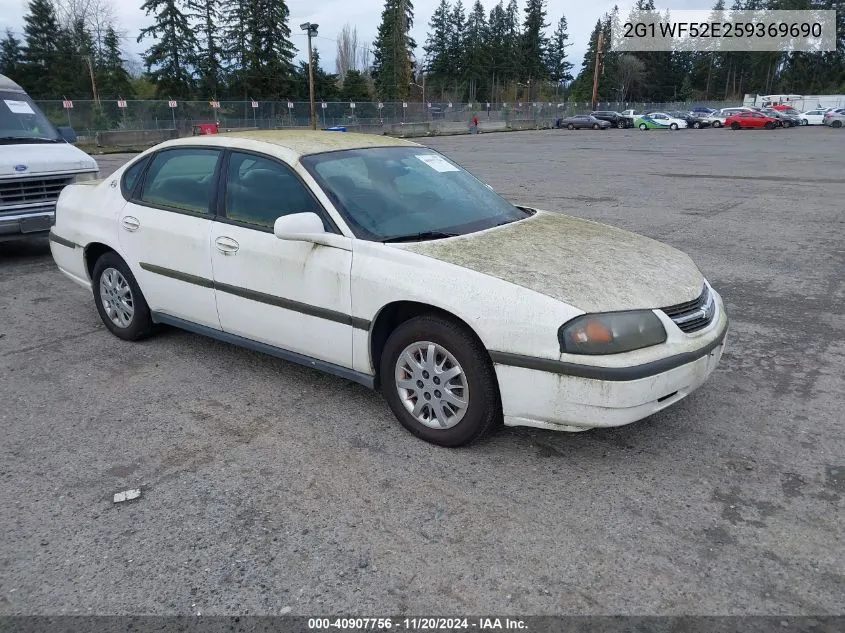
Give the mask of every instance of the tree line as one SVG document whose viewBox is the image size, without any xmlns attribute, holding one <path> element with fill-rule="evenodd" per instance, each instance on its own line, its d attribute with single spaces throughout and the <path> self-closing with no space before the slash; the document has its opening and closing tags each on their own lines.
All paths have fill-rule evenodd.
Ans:
<svg viewBox="0 0 845 633">
<path fill-rule="evenodd" d="M 500 0 L 488 13 L 480 1 L 441 0 L 428 22 L 427 37 L 419 48 L 411 35 L 415 17 L 412 0 L 385 0 L 377 35 L 371 46 L 359 44 L 355 27 L 346 26 L 337 37 L 336 73 L 321 68 L 319 51 L 315 49 L 315 91 L 318 99 L 362 101 L 422 99 L 460 102 L 509 101 L 519 98 L 590 101 L 596 58 L 600 53 L 599 101 L 662 101 L 735 99 L 745 93 L 845 93 L 845 0 L 733 0 L 732 10 L 787 9 L 836 9 L 838 50 L 828 53 L 728 52 L 670 52 L 620 53 L 610 50 L 611 29 L 625 19 L 617 7 L 597 20 L 577 73 L 567 53 L 571 40 L 565 15 L 557 16 L 552 28 L 544 0 Z M 131 98 L 301 100 L 308 99 L 308 64 L 296 61 L 288 6 L 284 0 L 143 0 L 141 7 L 152 23 L 137 34 L 136 41 L 147 44 L 142 71 L 130 74 L 121 43 L 125 35 L 116 22 L 110 0 L 29 0 L 21 38 L 8 29 L 0 44 L 0 73 L 16 78 L 35 99 L 93 98 L 95 85 L 99 98 Z M 637 0 L 636 10 L 654 10 L 654 0 Z M 718 0 L 712 10 L 725 10 L 724 0 Z M 602 51 L 597 50 L 600 32 L 604 36 Z"/>
</svg>

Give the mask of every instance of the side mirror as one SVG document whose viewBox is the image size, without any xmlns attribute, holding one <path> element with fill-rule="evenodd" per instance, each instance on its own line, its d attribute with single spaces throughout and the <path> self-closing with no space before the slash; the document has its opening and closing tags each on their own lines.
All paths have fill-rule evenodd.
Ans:
<svg viewBox="0 0 845 633">
<path fill-rule="evenodd" d="M 69 143 L 75 143 L 78 137 L 72 127 L 58 127 L 57 130 L 63 140 Z"/>
<path fill-rule="evenodd" d="M 312 212 L 292 214 L 280 217 L 274 222 L 274 233 L 276 237 L 283 240 L 298 241 L 313 241 L 312 237 L 325 233 L 323 222 L 317 214 Z"/>
</svg>

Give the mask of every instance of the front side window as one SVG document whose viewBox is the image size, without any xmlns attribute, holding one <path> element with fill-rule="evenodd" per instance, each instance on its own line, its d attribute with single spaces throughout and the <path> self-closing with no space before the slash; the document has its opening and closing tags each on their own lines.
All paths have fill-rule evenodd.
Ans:
<svg viewBox="0 0 845 633">
<path fill-rule="evenodd" d="M 470 233 L 526 218 L 529 214 L 506 201 L 473 176 L 441 155 L 422 147 L 394 147 L 351 150 L 312 155 L 301 158 L 302 162 L 336 206 L 357 237 L 375 241 L 418 239 Z"/>
<path fill-rule="evenodd" d="M 314 198 L 290 168 L 276 161 L 251 154 L 233 152 L 230 158 L 227 178 L 226 199 L 225 206 L 227 219 L 267 228 L 272 228 L 279 217 L 295 213 L 312 212 L 322 216 L 322 209 Z"/>
<path fill-rule="evenodd" d="M 26 93 L 7 91 L 0 91 L 0 144 L 23 143 L 54 143 L 63 142 L 57 131 Z"/>
<path fill-rule="evenodd" d="M 199 148 L 164 150 L 155 155 L 146 176 L 140 195 L 140 201 L 153 205 L 191 213 L 208 214 L 214 187 L 216 166 L 220 156 L 220 150 Z"/>
</svg>

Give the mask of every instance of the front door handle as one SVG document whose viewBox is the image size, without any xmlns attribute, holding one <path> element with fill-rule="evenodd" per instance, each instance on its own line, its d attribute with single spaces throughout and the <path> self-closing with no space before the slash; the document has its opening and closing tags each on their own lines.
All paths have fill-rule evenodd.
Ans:
<svg viewBox="0 0 845 633">
<path fill-rule="evenodd" d="M 237 253 L 239 249 L 239 243 L 230 237 L 221 236 L 216 239 L 215 243 L 218 250 L 225 255 L 231 255 Z"/>
<path fill-rule="evenodd" d="M 137 231 L 140 227 L 140 223 L 138 219 L 132 216 L 124 216 L 121 220 L 121 224 L 124 229 L 131 232 Z"/>
</svg>

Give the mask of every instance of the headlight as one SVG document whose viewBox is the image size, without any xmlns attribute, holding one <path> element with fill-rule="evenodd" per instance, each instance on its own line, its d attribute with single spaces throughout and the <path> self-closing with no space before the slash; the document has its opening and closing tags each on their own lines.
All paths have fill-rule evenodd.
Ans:
<svg viewBox="0 0 845 633">
<path fill-rule="evenodd" d="M 573 319 L 560 327 L 558 334 L 561 352 L 574 354 L 599 355 L 621 353 L 655 345 L 665 342 L 667 337 L 666 332 L 659 318 L 650 310 L 632 311 L 582 315 Z"/>
<path fill-rule="evenodd" d="M 77 183 L 96 180 L 99 176 L 99 172 L 86 172 L 78 174 L 73 178 L 73 183 Z"/>
</svg>

